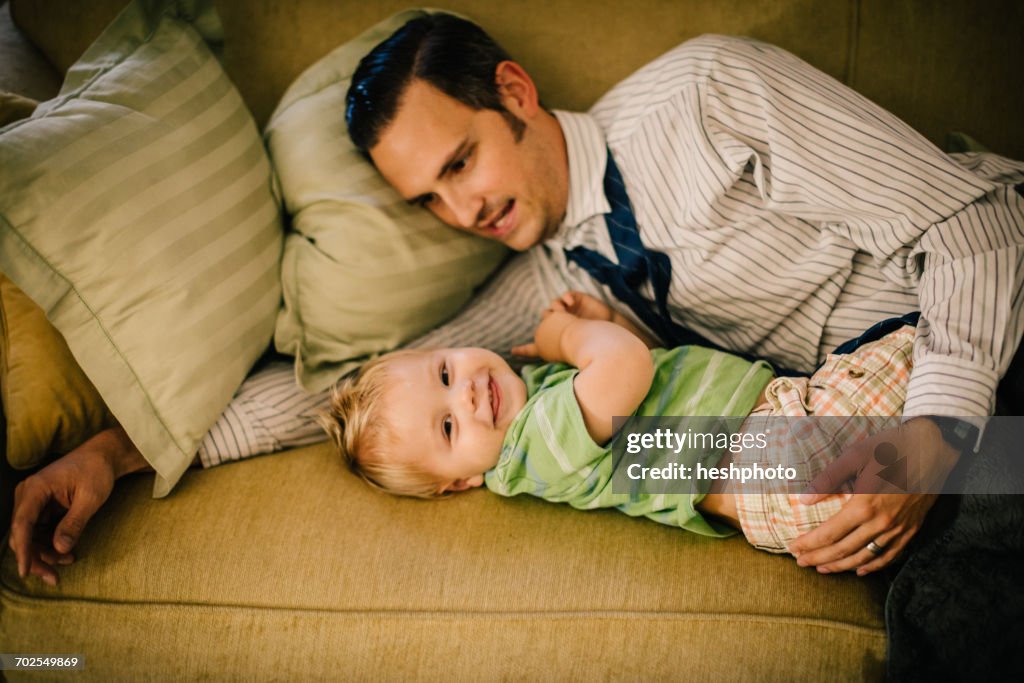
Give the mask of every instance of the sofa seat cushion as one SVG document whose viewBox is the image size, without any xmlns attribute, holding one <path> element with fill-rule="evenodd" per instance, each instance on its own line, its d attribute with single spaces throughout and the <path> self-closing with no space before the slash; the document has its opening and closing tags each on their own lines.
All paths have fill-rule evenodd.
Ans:
<svg viewBox="0 0 1024 683">
<path fill-rule="evenodd" d="M 796 679 L 878 678 L 887 644 L 882 617 L 883 585 L 849 576 L 820 576 L 788 559 L 756 551 L 737 538 L 716 541 L 609 511 L 587 513 L 525 497 L 506 499 L 479 490 L 442 501 L 402 500 L 373 492 L 346 471 L 326 444 L 185 476 L 170 499 L 150 500 L 147 476 L 125 480 L 94 520 L 78 546 L 78 563 L 62 570 L 59 587 L 18 579 L 11 553 L 4 548 L 0 593 L 0 639 L 11 652 L 81 652 L 87 655 L 86 679 L 133 680 L 159 671 L 169 679 L 205 674 L 242 680 L 274 674 L 296 680 L 331 676 L 360 680 L 386 669 L 390 675 L 450 680 L 452 660 L 477 680 L 507 677 L 542 680 L 549 671 L 573 672 L 573 678 L 724 678 Z M 140 648 L 139 633 L 161 634 Z"/>
</svg>

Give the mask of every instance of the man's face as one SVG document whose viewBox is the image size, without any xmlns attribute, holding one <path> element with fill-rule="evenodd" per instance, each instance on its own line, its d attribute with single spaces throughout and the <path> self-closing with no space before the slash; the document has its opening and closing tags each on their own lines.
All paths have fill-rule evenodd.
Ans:
<svg viewBox="0 0 1024 683">
<path fill-rule="evenodd" d="M 540 134 L 532 111 L 523 109 L 513 97 L 504 97 L 510 113 L 524 122 L 525 128 L 519 141 L 503 114 L 490 110 L 473 110 L 421 80 L 412 80 L 399 102 L 398 113 L 369 153 L 380 172 L 408 201 L 425 206 L 450 226 L 500 241 L 515 250 L 524 251 L 555 232 L 565 211 L 567 188 L 559 179 L 567 175 L 567 169 L 559 169 L 560 152 Z"/>
<path fill-rule="evenodd" d="M 386 419 L 392 430 L 391 457 L 414 462 L 421 471 L 431 474 L 448 490 L 459 490 L 483 484 L 483 473 L 497 465 L 505 435 L 511 423 L 526 403 L 526 385 L 499 355 L 484 349 L 462 348 L 415 352 L 392 359 L 381 408 L 387 411 Z"/>
</svg>

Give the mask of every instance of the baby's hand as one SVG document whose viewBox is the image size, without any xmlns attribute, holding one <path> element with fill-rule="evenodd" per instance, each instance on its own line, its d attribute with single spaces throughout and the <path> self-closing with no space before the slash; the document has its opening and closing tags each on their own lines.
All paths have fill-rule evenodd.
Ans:
<svg viewBox="0 0 1024 683">
<path fill-rule="evenodd" d="M 513 355 L 534 358 L 538 358 L 539 354 L 537 346 L 535 342 L 532 342 L 512 347 L 510 350 Z"/>
<path fill-rule="evenodd" d="M 614 320 L 614 312 L 612 308 L 590 295 L 577 291 L 568 291 L 554 299 L 541 313 L 541 324 L 555 313 L 565 313 L 580 319 L 610 321 Z M 529 357 L 542 357 L 543 355 L 540 351 L 536 342 L 516 346 L 511 349 L 511 354 Z"/>
<path fill-rule="evenodd" d="M 561 344 L 563 332 L 571 325 L 582 322 L 579 318 L 565 311 L 548 310 L 535 330 L 533 342 L 513 347 L 510 351 L 516 355 L 540 358 L 548 362 L 568 362 Z"/>
<path fill-rule="evenodd" d="M 613 319 L 613 309 L 601 301 L 587 294 L 577 291 L 567 291 L 553 301 L 544 312 L 542 317 L 546 317 L 553 312 L 565 312 L 583 319 L 609 321 Z"/>
</svg>

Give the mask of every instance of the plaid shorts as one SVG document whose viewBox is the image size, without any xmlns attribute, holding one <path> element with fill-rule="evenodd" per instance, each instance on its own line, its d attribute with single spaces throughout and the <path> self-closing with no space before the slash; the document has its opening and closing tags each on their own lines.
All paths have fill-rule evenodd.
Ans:
<svg viewBox="0 0 1024 683">
<path fill-rule="evenodd" d="M 902 413 L 912 366 L 914 328 L 904 327 L 847 355 L 829 355 L 822 367 L 809 378 L 776 378 L 766 388 L 767 401 L 753 412 L 743 428 L 752 432 L 759 417 L 790 417 L 813 416 L 858 417 L 868 416 L 899 417 Z M 789 543 L 837 513 L 852 494 L 849 482 L 837 493 L 814 505 L 805 505 L 796 500 L 799 493 L 790 483 L 770 480 L 755 480 L 744 483 L 736 492 L 737 511 L 743 533 L 752 545 L 769 552 L 784 553 Z M 809 482 L 840 454 L 842 446 L 868 436 L 871 431 L 872 420 L 814 420 L 799 436 L 797 455 L 787 465 L 797 469 L 797 481 Z M 753 462 L 759 459 L 756 448 L 737 456 L 737 461 Z"/>
</svg>

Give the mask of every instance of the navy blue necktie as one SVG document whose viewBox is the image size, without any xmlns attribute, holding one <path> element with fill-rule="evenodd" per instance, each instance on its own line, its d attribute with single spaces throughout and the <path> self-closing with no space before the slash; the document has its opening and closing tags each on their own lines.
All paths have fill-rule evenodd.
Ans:
<svg viewBox="0 0 1024 683">
<path fill-rule="evenodd" d="M 599 282 L 608 286 L 617 299 L 628 306 L 667 347 L 695 344 L 721 350 L 719 346 L 673 321 L 668 311 L 667 300 L 671 277 L 671 262 L 666 254 L 646 248 L 642 243 L 625 185 L 609 148 L 603 188 L 612 210 L 605 217 L 609 233 L 619 264 L 582 245 L 566 251 L 567 257 L 585 270 Z M 651 283 L 655 299 L 656 310 L 636 290 L 649 279 Z"/>
</svg>

